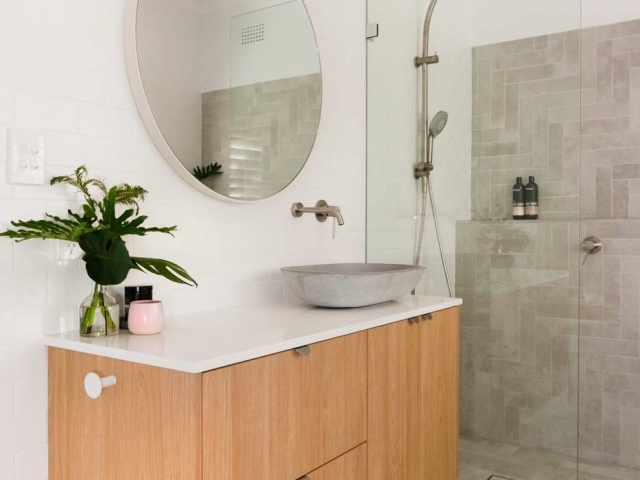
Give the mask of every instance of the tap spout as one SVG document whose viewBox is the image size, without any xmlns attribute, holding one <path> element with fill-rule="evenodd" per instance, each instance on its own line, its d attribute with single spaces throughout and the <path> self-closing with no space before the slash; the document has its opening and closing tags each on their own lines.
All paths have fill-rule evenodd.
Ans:
<svg viewBox="0 0 640 480">
<path fill-rule="evenodd" d="M 343 226 L 345 223 L 340 207 L 328 205 L 326 201 L 322 200 L 317 202 L 315 207 L 306 207 L 301 203 L 297 202 L 292 205 L 292 215 L 298 218 L 307 213 L 316 214 L 316 219 L 320 222 L 325 222 L 327 218 L 332 217 L 336 219 L 338 225 Z"/>
<path fill-rule="evenodd" d="M 332 217 L 336 219 L 339 226 L 343 226 L 345 223 L 344 219 L 342 215 L 339 207 L 335 206 L 331 206 L 327 207 L 327 216 Z"/>
</svg>

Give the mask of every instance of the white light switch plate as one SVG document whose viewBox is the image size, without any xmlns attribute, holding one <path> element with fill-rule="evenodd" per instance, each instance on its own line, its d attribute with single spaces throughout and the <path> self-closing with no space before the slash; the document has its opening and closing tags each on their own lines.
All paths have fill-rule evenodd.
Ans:
<svg viewBox="0 0 640 480">
<path fill-rule="evenodd" d="M 8 139 L 7 143 L 8 153 L 7 163 L 8 169 L 8 182 L 14 184 L 43 185 L 45 180 L 44 172 L 45 170 L 45 152 L 46 142 L 44 132 L 20 128 L 8 129 Z"/>
</svg>

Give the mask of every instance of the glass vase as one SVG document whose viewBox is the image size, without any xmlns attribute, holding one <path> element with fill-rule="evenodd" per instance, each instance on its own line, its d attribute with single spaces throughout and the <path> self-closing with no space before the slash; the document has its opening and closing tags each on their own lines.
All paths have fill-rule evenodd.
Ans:
<svg viewBox="0 0 640 480">
<path fill-rule="evenodd" d="M 106 287 L 95 283 L 92 293 L 82 302 L 79 313 L 80 329 L 80 335 L 86 337 L 99 337 L 117 335 L 119 332 L 119 306 L 115 298 L 109 294 Z"/>
</svg>

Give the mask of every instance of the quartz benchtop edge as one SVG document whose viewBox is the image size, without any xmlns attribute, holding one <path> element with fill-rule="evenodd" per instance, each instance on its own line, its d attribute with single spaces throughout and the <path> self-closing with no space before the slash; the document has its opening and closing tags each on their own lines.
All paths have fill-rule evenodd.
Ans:
<svg viewBox="0 0 640 480">
<path fill-rule="evenodd" d="M 392 302 L 356 309 L 327 309 L 314 307 L 295 301 L 286 301 L 246 306 L 208 312 L 204 312 L 168 318 L 163 333 L 151 336 L 137 336 L 124 331 L 115 337 L 98 338 L 81 338 L 77 331 L 45 336 L 44 344 L 48 346 L 125 361 L 196 374 L 216 369 L 370 329 L 461 305 L 462 299 L 440 297 L 408 296 Z"/>
</svg>

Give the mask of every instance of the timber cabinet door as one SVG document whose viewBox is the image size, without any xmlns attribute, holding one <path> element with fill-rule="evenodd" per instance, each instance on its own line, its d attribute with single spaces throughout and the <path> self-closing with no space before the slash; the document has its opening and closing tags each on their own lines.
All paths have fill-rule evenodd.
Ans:
<svg viewBox="0 0 640 480">
<path fill-rule="evenodd" d="M 431 319 L 426 318 L 420 322 L 418 356 L 418 420 L 419 480 L 454 480 L 458 474 L 459 410 L 459 308 L 453 308 L 431 314 Z"/>
<path fill-rule="evenodd" d="M 368 374 L 369 382 L 369 397 L 368 480 L 453 480 L 457 477 L 458 463 L 459 327 L 459 309 L 453 308 L 447 310 L 369 330 Z"/>
<path fill-rule="evenodd" d="M 420 325 L 407 320 L 370 330 L 369 335 L 368 368 L 369 390 L 368 449 L 368 480 L 417 480 L 418 442 L 418 419 L 416 402 L 418 393 L 418 332 Z"/>
<path fill-rule="evenodd" d="M 84 388 L 84 379 L 88 372 L 100 372 L 100 357 L 82 354 L 58 349 L 48 348 L 48 364 L 49 472 L 49 480 L 102 480 L 107 478 L 106 467 L 108 463 L 107 452 L 104 448 L 105 444 L 105 432 L 103 419 L 101 414 L 108 406 L 104 396 L 95 400 L 89 399 Z"/>
<path fill-rule="evenodd" d="M 291 350 L 213 371 L 203 374 L 203 479 L 210 480 L 296 480 L 366 441 L 367 413 L 367 332 L 361 332 L 312 345 L 307 349 Z"/>
<path fill-rule="evenodd" d="M 49 444 L 50 466 L 49 479 L 54 480 L 201 480 L 201 376 L 53 348 L 49 348 Z M 98 398 L 90 399 L 84 387 L 84 378 L 89 373 L 96 373 L 101 377 L 116 376 L 116 384 L 103 390 Z"/>
<path fill-rule="evenodd" d="M 149 480 L 202 480 L 202 456 L 201 375 L 187 373 L 105 358 L 102 368 L 107 375 L 115 375 L 118 383 L 102 393 L 108 400 L 109 407 L 105 412 L 106 445 L 108 480 L 140 479 Z"/>
</svg>

